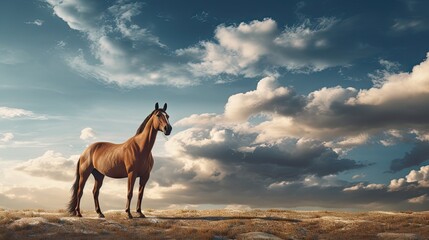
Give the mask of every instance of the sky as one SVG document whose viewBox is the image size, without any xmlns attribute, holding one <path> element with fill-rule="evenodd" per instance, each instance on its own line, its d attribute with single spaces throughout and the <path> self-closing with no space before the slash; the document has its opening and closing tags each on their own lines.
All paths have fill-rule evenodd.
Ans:
<svg viewBox="0 0 429 240">
<path fill-rule="evenodd" d="M 5 0 L 0 5 L 0 208 L 28 208 L 61 209 L 68 201 L 76 164 L 79 156 L 89 144 L 98 141 L 123 142 L 132 136 L 156 103 L 167 104 L 173 131 L 168 138 L 159 133 L 153 151 L 155 163 L 144 195 L 143 208 L 205 209 L 210 208 L 245 209 L 256 208 L 378 210 L 428 210 L 429 202 L 429 50 L 429 17 L 426 12 L 429 2 L 413 0 L 379 1 L 232 1 L 40 0 Z M 106 179 L 100 191 L 101 209 L 123 209 L 126 202 L 126 180 Z M 85 188 L 82 209 L 94 209 L 91 191 L 94 182 L 91 176 Z"/>
</svg>

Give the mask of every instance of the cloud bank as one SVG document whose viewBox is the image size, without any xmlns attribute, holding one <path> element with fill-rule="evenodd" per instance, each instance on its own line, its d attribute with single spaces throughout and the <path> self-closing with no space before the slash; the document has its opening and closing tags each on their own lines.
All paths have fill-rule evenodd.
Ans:
<svg viewBox="0 0 429 240">
<path fill-rule="evenodd" d="M 71 182 L 74 177 L 76 164 L 79 157 L 78 155 L 71 156 L 70 158 L 66 158 L 60 153 L 50 150 L 45 152 L 42 156 L 26 161 L 18 165 L 15 169 L 26 173 L 32 176 L 48 178 L 61 181 L 69 181 Z"/>
<path fill-rule="evenodd" d="M 319 89 L 306 95 L 299 95 L 291 88 L 280 86 L 276 76 L 268 76 L 260 80 L 255 90 L 232 95 L 228 99 L 223 113 L 219 114 L 213 113 L 195 114 L 177 121 L 176 126 L 188 128 L 172 136 L 165 146 L 175 163 L 174 174 L 169 176 L 164 173 L 153 180 L 169 186 L 174 179 L 185 183 L 184 196 L 203 196 L 195 198 L 185 198 L 174 194 L 168 195 L 181 203 L 194 204 L 208 203 L 217 204 L 243 204 L 252 206 L 289 207 L 307 206 L 330 207 L 349 207 L 379 209 L 424 209 L 427 187 L 427 166 L 423 166 L 420 170 L 413 170 L 404 178 L 392 179 L 390 184 L 361 182 L 349 182 L 336 177 L 342 172 L 365 167 L 367 163 L 362 163 L 344 157 L 348 150 L 365 144 L 376 139 L 393 139 L 391 144 L 404 140 L 406 135 L 416 143 L 416 149 L 405 155 L 404 159 L 393 160 L 392 165 L 396 171 L 421 165 L 426 161 L 426 132 L 428 119 L 424 103 L 428 102 L 429 78 L 425 72 L 429 72 L 429 60 L 426 59 L 407 73 L 386 74 L 372 88 L 366 89 L 345 88 L 340 86 Z M 229 196 L 227 200 L 219 196 Z M 161 173 L 157 171 L 154 176 Z"/>
</svg>

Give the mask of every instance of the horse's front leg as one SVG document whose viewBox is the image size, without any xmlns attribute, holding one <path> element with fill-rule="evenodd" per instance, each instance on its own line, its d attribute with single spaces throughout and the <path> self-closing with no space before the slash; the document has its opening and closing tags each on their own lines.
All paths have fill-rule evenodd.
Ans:
<svg viewBox="0 0 429 240">
<path fill-rule="evenodd" d="M 141 204 L 143 196 L 145 186 L 149 178 L 149 174 L 146 175 L 148 176 L 142 176 L 140 177 L 139 188 L 139 192 L 137 204 L 137 210 L 138 217 L 143 218 L 145 218 L 145 215 L 142 213 L 141 208 Z"/>
<path fill-rule="evenodd" d="M 133 189 L 136 178 L 136 174 L 133 172 L 132 172 L 128 174 L 128 191 L 127 198 L 126 211 L 128 215 L 128 218 L 132 219 L 133 218 L 130 211 L 130 204 L 132 197 L 133 193 Z"/>
</svg>

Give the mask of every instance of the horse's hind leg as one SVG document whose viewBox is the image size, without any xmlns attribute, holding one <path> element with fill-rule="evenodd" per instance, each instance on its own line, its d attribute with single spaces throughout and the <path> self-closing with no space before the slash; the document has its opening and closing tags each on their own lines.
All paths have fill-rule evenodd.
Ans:
<svg viewBox="0 0 429 240">
<path fill-rule="evenodd" d="M 77 203 L 75 211 L 77 216 L 79 217 L 83 217 L 82 216 L 80 212 L 80 201 L 83 194 L 84 187 L 87 180 L 93 169 L 93 167 L 92 166 L 87 164 L 88 163 L 82 163 L 80 167 L 80 173 L 79 171 L 80 176 L 78 189 L 77 194 Z"/>
<path fill-rule="evenodd" d="M 93 169 L 92 174 L 94 177 L 95 182 L 94 185 L 93 193 L 94 199 L 95 209 L 98 214 L 98 215 L 100 218 L 104 218 L 105 217 L 101 211 L 98 198 L 99 194 L 99 191 L 102 185 L 104 179 L 104 175 L 95 169 Z"/>
<path fill-rule="evenodd" d="M 141 208 L 141 204 L 143 196 L 145 186 L 149 178 L 149 174 L 147 174 L 147 176 L 140 177 L 139 191 L 137 205 L 137 213 L 140 218 L 145 218 L 145 215 L 142 213 Z"/>
</svg>

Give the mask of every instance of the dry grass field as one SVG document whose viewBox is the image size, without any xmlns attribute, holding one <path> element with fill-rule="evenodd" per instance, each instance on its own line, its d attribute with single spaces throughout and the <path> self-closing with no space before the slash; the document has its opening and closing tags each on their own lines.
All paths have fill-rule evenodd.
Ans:
<svg viewBox="0 0 429 240">
<path fill-rule="evenodd" d="M 429 212 L 365 212 L 359 213 L 324 211 L 306 211 L 266 210 L 145 210 L 147 218 L 141 219 L 137 218 L 127 219 L 124 211 L 105 211 L 105 219 L 97 219 L 95 212 L 83 212 L 84 218 L 71 217 L 63 211 L 25 210 L 10 210 L 0 209 L 0 240 L 7 239 L 150 239 L 295 239 L 429 239 Z"/>
</svg>

